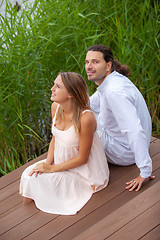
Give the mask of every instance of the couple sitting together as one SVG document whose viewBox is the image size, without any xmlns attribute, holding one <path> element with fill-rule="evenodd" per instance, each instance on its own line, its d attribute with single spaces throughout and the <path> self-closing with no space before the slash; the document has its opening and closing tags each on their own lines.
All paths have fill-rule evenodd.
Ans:
<svg viewBox="0 0 160 240">
<path fill-rule="evenodd" d="M 38 162 L 26 168 L 21 177 L 20 188 L 20 193 L 23 197 L 23 203 L 26 204 L 33 200 L 38 208 L 43 211 L 48 213 L 69 215 L 76 214 L 88 201 L 94 193 L 108 186 L 109 176 L 108 162 L 122 166 L 136 164 L 139 170 L 139 176 L 126 182 L 126 189 L 130 191 L 138 191 L 141 187 L 146 178 L 155 179 L 152 175 L 152 161 L 148 151 L 151 135 L 151 119 L 144 99 L 139 91 L 136 87 L 128 78 L 130 74 L 129 68 L 125 65 L 121 65 L 117 60 L 115 60 L 111 51 L 108 47 L 101 45 L 94 45 L 88 48 L 85 63 L 85 67 L 89 81 L 93 81 L 98 86 L 96 92 L 89 98 L 87 86 L 85 81 L 81 75 L 73 72 L 60 72 L 54 82 L 51 92 L 51 99 L 53 102 L 51 107 L 52 119 L 52 138 L 48 150 L 47 159 Z"/>
</svg>

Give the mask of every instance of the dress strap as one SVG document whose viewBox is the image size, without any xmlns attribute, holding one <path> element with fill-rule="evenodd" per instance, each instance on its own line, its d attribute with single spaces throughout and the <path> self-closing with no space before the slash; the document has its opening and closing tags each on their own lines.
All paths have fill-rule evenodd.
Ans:
<svg viewBox="0 0 160 240">
<path fill-rule="evenodd" d="M 53 122 L 55 123 L 57 113 L 60 106 L 59 103 L 56 109 L 55 116 L 54 114 Z M 85 110 L 80 114 L 82 114 L 86 112 L 91 112 L 93 111 L 89 109 L 87 109 Z"/>
<path fill-rule="evenodd" d="M 83 111 L 82 114 L 86 112 L 92 112 L 92 110 L 88 109 L 87 109 Z"/>
</svg>

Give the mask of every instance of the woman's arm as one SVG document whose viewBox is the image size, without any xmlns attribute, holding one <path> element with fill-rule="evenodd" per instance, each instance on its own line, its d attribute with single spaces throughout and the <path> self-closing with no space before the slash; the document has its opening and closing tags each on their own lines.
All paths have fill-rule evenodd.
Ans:
<svg viewBox="0 0 160 240">
<path fill-rule="evenodd" d="M 50 164 L 51 166 L 54 161 L 54 144 L 55 140 L 53 134 L 52 137 L 51 141 L 49 145 L 49 149 L 48 150 L 46 163 Z M 51 114 L 53 120 L 57 107 L 57 103 L 52 103 L 51 108 Z"/>
<path fill-rule="evenodd" d="M 74 168 L 75 168 L 84 164 L 87 163 L 89 156 L 92 144 L 94 133 L 96 129 L 96 120 L 93 113 L 91 112 L 87 112 L 81 115 L 81 127 L 79 135 L 79 152 L 78 156 L 67 161 L 63 163 L 54 165 L 51 165 L 44 163 L 37 164 L 36 168 L 34 169 L 35 171 L 48 172 L 57 172 L 67 170 Z"/>
<path fill-rule="evenodd" d="M 53 135 L 52 134 L 52 138 L 51 141 L 49 145 L 47 156 L 46 163 L 52 165 L 52 164 L 54 161 L 54 145 L 55 139 Z"/>
<path fill-rule="evenodd" d="M 52 138 L 50 142 L 48 151 L 47 156 L 47 157 L 46 161 L 47 165 L 52 165 L 52 164 L 54 161 L 54 145 L 55 139 L 53 135 L 52 134 Z M 51 112 L 52 120 L 54 116 L 56 111 L 57 105 L 56 103 L 52 103 L 51 108 Z M 36 177 L 37 176 L 39 172 L 40 175 L 43 171 L 36 171 L 33 169 L 29 174 L 29 176 L 32 176 L 35 172 Z M 36 164 L 39 165 L 39 163 Z"/>
</svg>

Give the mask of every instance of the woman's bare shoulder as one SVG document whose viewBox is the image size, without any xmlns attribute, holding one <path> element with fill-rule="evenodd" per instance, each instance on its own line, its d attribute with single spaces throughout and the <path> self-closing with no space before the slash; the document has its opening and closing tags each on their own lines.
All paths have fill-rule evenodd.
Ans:
<svg viewBox="0 0 160 240">
<path fill-rule="evenodd" d="M 94 113 L 91 111 L 87 111 L 83 113 L 81 117 L 81 126 L 85 127 L 86 128 L 93 128 L 95 132 L 97 126 L 96 119 Z"/>
</svg>

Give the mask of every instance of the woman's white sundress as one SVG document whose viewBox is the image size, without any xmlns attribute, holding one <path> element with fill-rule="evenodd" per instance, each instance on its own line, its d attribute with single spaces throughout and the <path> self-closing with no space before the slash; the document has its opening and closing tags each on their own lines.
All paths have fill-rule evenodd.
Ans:
<svg viewBox="0 0 160 240">
<path fill-rule="evenodd" d="M 43 173 L 35 178 L 35 175 L 30 176 L 28 175 L 37 163 L 34 164 L 26 168 L 22 174 L 20 184 L 20 193 L 23 197 L 27 197 L 33 199 L 37 207 L 41 210 L 45 212 L 54 214 L 71 215 L 76 214 L 89 200 L 94 192 L 96 192 L 106 187 L 108 183 L 109 179 L 109 171 L 106 157 L 102 146 L 99 139 L 97 132 L 95 132 L 92 145 L 91 150 L 88 161 L 86 164 L 70 170 L 52 173 Z M 55 138 L 54 164 L 62 163 L 68 160 L 77 156 L 79 147 L 79 138 L 76 133 L 73 124 L 68 130 L 62 131 L 55 127 L 56 113 L 53 119 L 52 132 Z M 91 110 L 85 110 L 82 114 L 86 112 Z M 45 159 L 39 162 L 46 161 Z"/>
</svg>

